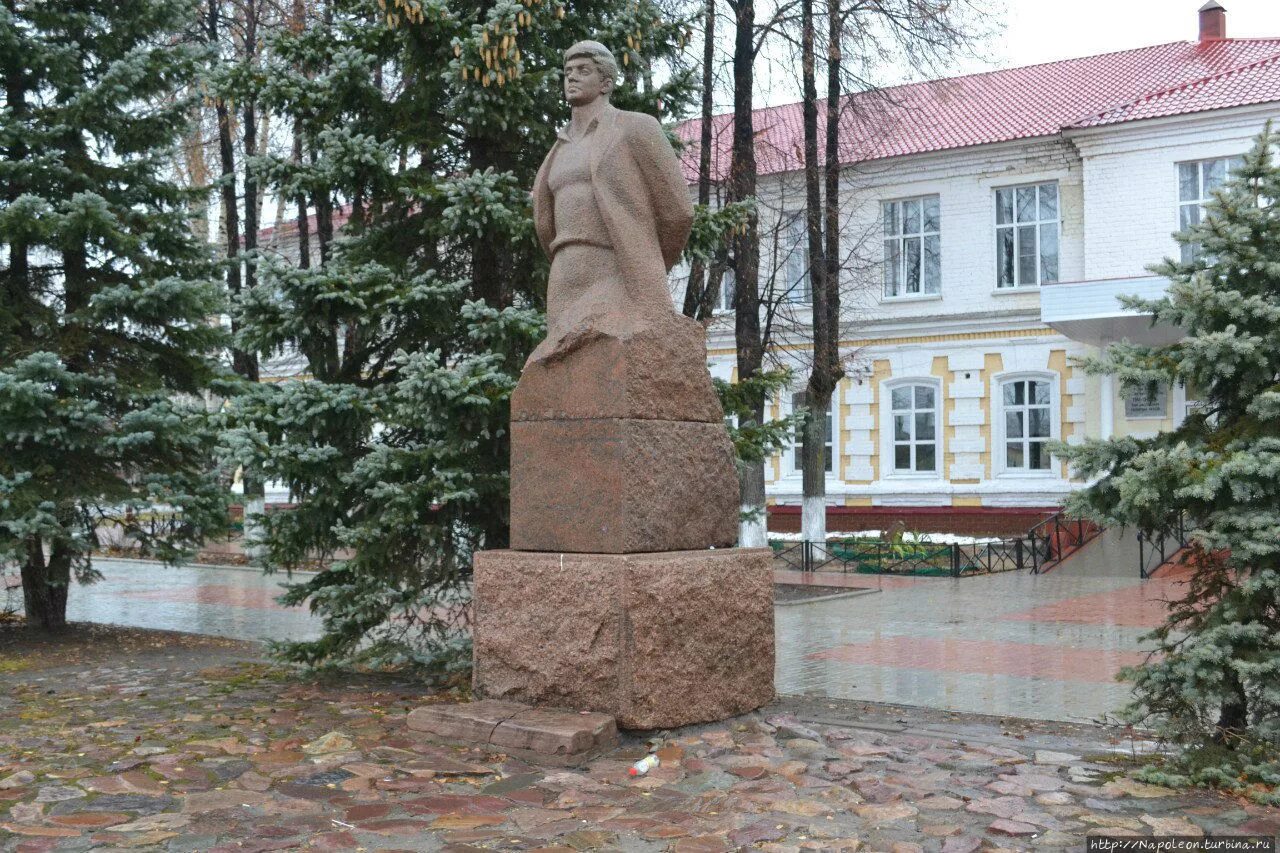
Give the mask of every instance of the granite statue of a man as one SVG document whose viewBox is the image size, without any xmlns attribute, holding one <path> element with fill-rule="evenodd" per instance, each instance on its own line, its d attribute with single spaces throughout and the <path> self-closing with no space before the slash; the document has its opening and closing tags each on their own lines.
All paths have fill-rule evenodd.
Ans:
<svg viewBox="0 0 1280 853">
<path fill-rule="evenodd" d="M 657 120 L 648 114 L 618 110 L 609 101 L 619 69 L 611 52 L 600 42 L 582 41 L 571 47 L 564 56 L 564 89 L 573 117 L 545 158 L 532 189 L 537 237 L 552 263 L 548 287 L 548 335 L 537 355 L 544 356 L 576 346 L 586 337 L 624 325 L 667 320 L 673 311 L 666 274 L 678 259 L 689 236 L 693 209 L 677 157 Z"/>
<path fill-rule="evenodd" d="M 551 262 L 547 296 L 548 335 L 529 357 L 512 397 L 511 546 L 517 550 L 628 553 L 731 546 L 737 538 L 738 485 L 722 412 L 706 367 L 705 329 L 674 310 L 666 276 L 683 251 L 692 223 L 692 203 L 677 157 L 655 117 L 619 110 L 609 103 L 618 69 L 610 50 L 596 41 L 583 41 L 565 51 L 564 90 L 573 114 L 538 171 L 532 194 L 537 235 Z"/>
<path fill-rule="evenodd" d="M 705 329 L 675 311 L 666 280 L 688 237 L 693 209 L 676 156 L 655 119 L 609 105 L 617 66 L 605 46 L 587 40 L 565 52 L 565 90 L 573 115 L 538 172 L 533 197 L 537 234 L 551 261 L 547 339 L 529 356 L 511 400 L 510 548 L 476 553 L 473 590 L 474 696 L 502 701 L 473 712 L 466 722 L 491 734 L 516 712 L 510 703 L 604 712 L 622 728 L 654 729 L 727 718 L 761 706 L 774 696 L 771 551 L 735 548 L 739 500 L 733 451 L 706 365 Z M 524 725 L 510 746 L 525 748 L 539 741 L 535 729 Z M 595 748 L 595 734 L 583 733 L 583 749 Z"/>
</svg>

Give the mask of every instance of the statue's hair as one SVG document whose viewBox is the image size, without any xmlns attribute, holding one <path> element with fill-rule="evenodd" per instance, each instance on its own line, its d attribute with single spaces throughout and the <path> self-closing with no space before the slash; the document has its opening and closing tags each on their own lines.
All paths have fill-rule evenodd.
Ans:
<svg viewBox="0 0 1280 853">
<path fill-rule="evenodd" d="M 585 57 L 591 59 L 604 76 L 611 81 L 616 82 L 619 72 L 617 61 L 611 51 L 602 43 L 592 40 L 584 40 L 574 44 L 564 53 L 564 61 L 579 57 Z"/>
</svg>

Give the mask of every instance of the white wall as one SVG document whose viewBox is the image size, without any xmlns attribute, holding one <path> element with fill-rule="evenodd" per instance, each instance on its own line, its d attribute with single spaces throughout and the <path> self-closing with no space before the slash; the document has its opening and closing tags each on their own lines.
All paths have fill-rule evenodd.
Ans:
<svg viewBox="0 0 1280 853">
<path fill-rule="evenodd" d="M 1177 163 L 1245 154 L 1268 118 L 1280 120 L 1280 112 L 1274 104 L 1120 125 L 1073 133 L 1071 138 L 1084 160 L 1084 234 L 1085 264 L 1082 278 L 1093 279 L 1147 275 L 1145 268 L 1179 251 L 1172 235 L 1178 228 L 1178 200 Z"/>
<path fill-rule="evenodd" d="M 1083 276 L 1083 179 L 1081 163 L 1073 147 L 1057 138 L 1006 143 L 848 166 L 843 173 L 842 292 L 845 322 L 862 326 L 869 323 L 904 322 L 932 317 L 1037 310 L 1039 297 L 1034 289 L 996 292 L 995 191 L 997 187 L 1057 180 L 1061 197 L 1060 279 L 1067 280 Z M 933 194 L 939 195 L 942 221 L 941 294 L 934 296 L 883 298 L 881 202 Z M 772 275 L 773 241 L 781 211 L 803 207 L 803 190 L 798 173 L 763 176 L 760 181 L 761 283 Z M 682 294 L 687 268 L 673 271 L 672 294 Z"/>
<path fill-rule="evenodd" d="M 843 381 L 838 396 L 837 466 L 828 479 L 828 502 L 861 501 L 881 505 L 942 505 L 979 499 L 984 506 L 1049 505 L 1077 486 L 1058 463 L 1047 476 L 1002 472 L 998 461 L 1000 405 L 992 384 L 1002 374 L 1031 370 L 1055 376 L 1055 435 L 1075 444 L 1088 435 L 1141 433 L 1176 425 L 1181 398 L 1171 400 L 1169 418 L 1127 423 L 1118 390 L 1113 389 L 1114 424 L 1103 430 L 1100 380 L 1070 366 L 1073 359 L 1090 354 L 1093 348 L 1049 331 L 1040 320 L 1040 293 L 1035 289 L 996 292 L 995 188 L 1057 180 L 1061 206 L 1060 282 L 1148 275 L 1145 268 L 1178 250 L 1171 235 L 1178 227 L 1177 166 L 1179 162 L 1243 154 L 1269 115 L 1280 117 L 1274 104 L 1071 132 L 1059 136 L 900 158 L 847 168 L 843 176 L 847 221 L 843 232 L 846 250 L 862 241 L 866 250 L 848 264 L 842 283 L 842 352 L 860 372 Z M 942 425 L 946 438 L 945 464 L 936 478 L 897 478 L 884 471 L 882 383 L 905 377 L 936 377 L 942 384 L 947 405 Z M 883 297 L 881 201 L 938 194 L 942 220 L 941 294 L 889 300 Z M 761 178 L 761 281 L 768 277 L 777 212 L 798 207 L 804 194 L 798 173 Z M 770 498 L 783 503 L 799 502 L 800 482 L 783 459 L 766 466 Z M 733 361 L 732 323 L 726 316 L 709 328 L 709 359 L 728 371 Z M 803 350 L 805 312 L 799 311 L 796 328 L 779 337 Z M 803 370 L 804 354 L 781 356 Z"/>
</svg>

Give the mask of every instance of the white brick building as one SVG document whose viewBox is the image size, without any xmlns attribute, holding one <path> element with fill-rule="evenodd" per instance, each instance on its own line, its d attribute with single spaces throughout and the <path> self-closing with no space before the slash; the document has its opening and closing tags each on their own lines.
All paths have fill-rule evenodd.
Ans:
<svg viewBox="0 0 1280 853">
<path fill-rule="evenodd" d="M 859 95 L 848 118 L 842 208 L 846 215 L 841 349 L 850 372 L 833 399 L 832 458 L 827 490 L 835 527 L 878 527 L 892 515 L 920 528 L 973 529 L 1041 514 L 1077 486 L 1063 464 L 1042 450 L 1048 440 L 1153 432 L 1176 424 L 1190 402 L 1183 388 L 1124 398 L 1112 380 L 1084 375 L 1071 360 L 1113 340 L 1166 341 L 1172 333 L 1122 309 L 1116 295 L 1158 295 L 1166 285 L 1145 268 L 1180 251 L 1172 235 L 1201 204 L 1268 119 L 1280 118 L 1280 39 L 1225 39 L 1225 11 L 1212 0 L 1201 9 L 1199 40 L 896 88 L 887 98 Z M 796 364 L 798 391 L 806 378 L 804 247 L 790 217 L 803 208 L 799 104 L 757 111 L 762 247 L 761 282 L 795 301 L 775 355 Z M 785 453 L 766 466 L 767 492 L 779 527 L 800 504 L 801 480 L 794 453 Z M 728 311 L 708 329 L 708 358 L 713 374 L 731 379 L 735 363 L 732 319 Z M 716 117 L 713 175 L 724 176 L 729 158 L 728 116 Z M 696 177 L 697 121 L 682 125 L 687 173 Z M 673 292 L 682 300 L 686 270 L 673 273 Z M 773 402 L 775 415 L 792 405 L 784 398 Z"/>
</svg>

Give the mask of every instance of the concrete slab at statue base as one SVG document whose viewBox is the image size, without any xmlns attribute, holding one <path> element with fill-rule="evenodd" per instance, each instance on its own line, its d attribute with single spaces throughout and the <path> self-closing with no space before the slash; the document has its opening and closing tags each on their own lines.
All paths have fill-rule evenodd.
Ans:
<svg viewBox="0 0 1280 853">
<path fill-rule="evenodd" d="M 579 766 L 619 746 L 618 730 L 613 718 L 605 714 L 533 707 L 494 699 L 460 704 L 440 704 L 423 706 L 410 712 L 407 721 L 408 727 L 443 742 L 487 746 L 495 750 L 540 764 L 560 766 Z"/>
<path fill-rule="evenodd" d="M 623 729 L 667 728 L 725 719 L 763 706 L 774 698 L 774 635 L 770 549 L 722 549 L 628 554 L 566 554 L 491 550 L 476 555 L 474 566 L 474 694 L 480 697 L 606 713 Z"/>
</svg>

